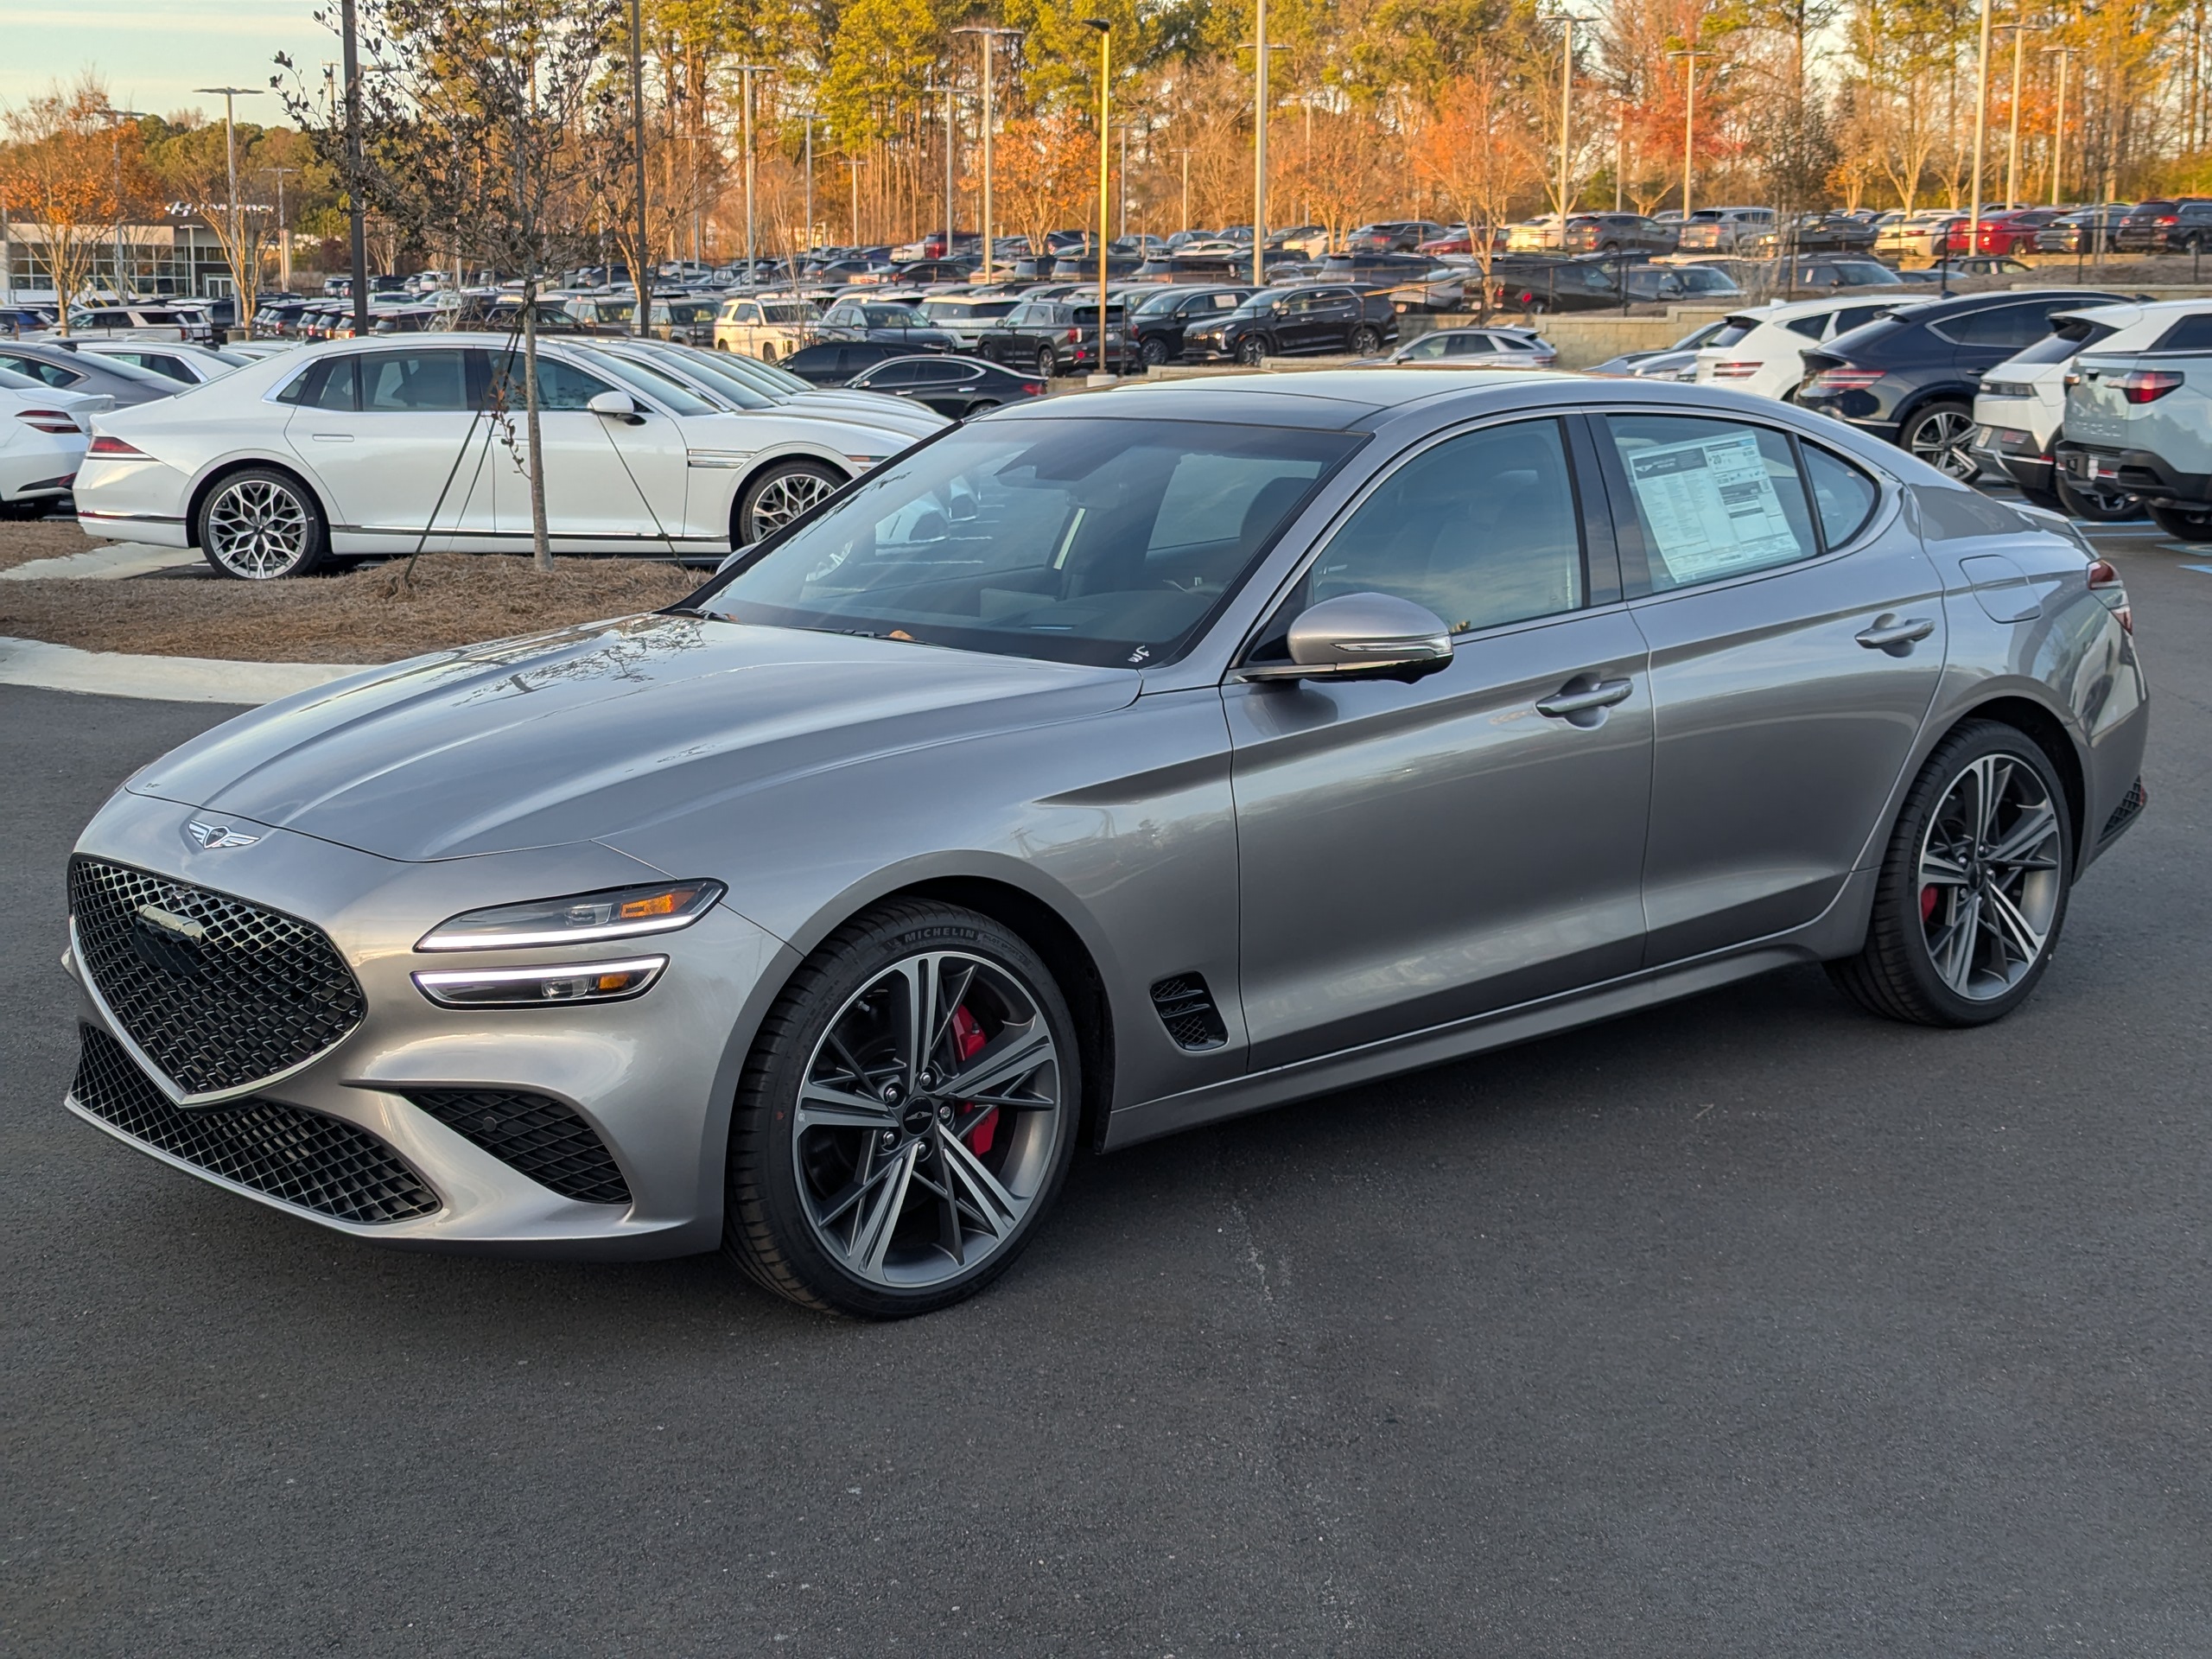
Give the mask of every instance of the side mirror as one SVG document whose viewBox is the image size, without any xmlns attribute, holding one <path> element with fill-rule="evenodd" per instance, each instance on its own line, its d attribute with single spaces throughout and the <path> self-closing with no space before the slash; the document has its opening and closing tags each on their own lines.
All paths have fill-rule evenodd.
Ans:
<svg viewBox="0 0 2212 1659">
<path fill-rule="evenodd" d="M 1452 659 L 1448 626 L 1427 609 L 1409 601 L 1373 591 L 1338 596 L 1310 607 L 1293 622 L 1287 638 L 1290 662 L 1249 664 L 1237 671 L 1242 678 L 1253 681 L 1391 679 L 1408 683 L 1443 669 Z"/>
<path fill-rule="evenodd" d="M 629 393 L 617 390 L 610 390 L 595 395 L 589 399 L 587 407 L 589 412 L 600 416 L 621 419 L 631 423 L 637 423 L 640 419 L 635 400 Z"/>
</svg>

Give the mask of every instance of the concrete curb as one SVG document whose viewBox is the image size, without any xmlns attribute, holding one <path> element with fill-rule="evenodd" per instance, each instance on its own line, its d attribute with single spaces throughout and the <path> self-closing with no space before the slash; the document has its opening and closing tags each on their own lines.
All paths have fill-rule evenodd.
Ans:
<svg viewBox="0 0 2212 1659">
<path fill-rule="evenodd" d="M 45 642 L 0 637 L 0 683 L 138 699 L 257 705 L 361 672 L 371 665 L 242 662 L 86 651 Z"/>
<path fill-rule="evenodd" d="M 195 550 L 118 543 L 79 553 L 33 561 L 0 571 L 0 581 L 62 578 L 107 580 L 131 578 L 163 569 L 202 563 L 201 556 Z"/>
</svg>

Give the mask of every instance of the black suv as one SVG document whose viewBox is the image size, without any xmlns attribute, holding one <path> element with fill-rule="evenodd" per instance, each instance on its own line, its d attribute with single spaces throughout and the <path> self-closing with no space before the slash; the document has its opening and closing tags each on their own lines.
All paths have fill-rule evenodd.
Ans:
<svg viewBox="0 0 2212 1659">
<path fill-rule="evenodd" d="M 906 352 L 957 351 L 958 339 L 946 330 L 931 326 L 911 307 L 893 303 L 843 298 L 829 308 L 815 328 L 817 339 L 826 341 L 864 342 L 895 346 Z"/>
<path fill-rule="evenodd" d="M 1362 226 L 1350 233 L 1345 243 L 1346 251 L 1353 253 L 1414 251 L 1423 242 L 1446 235 L 1448 227 L 1429 221 L 1385 221 Z"/>
<path fill-rule="evenodd" d="M 1612 264 L 1540 256 L 1500 256 L 1492 265 L 1491 282 L 1492 306 L 1532 316 L 1553 313 L 1619 308 L 1624 298 Z"/>
<path fill-rule="evenodd" d="M 1370 357 L 1398 336 L 1397 314 L 1388 297 L 1349 286 L 1319 284 L 1260 290 L 1227 314 L 1189 325 L 1185 331 L 1185 354 L 1199 361 L 1226 359 L 1255 365 L 1269 357 L 1305 354 L 1347 354 Z"/>
<path fill-rule="evenodd" d="M 1970 447 L 1976 430 L 1971 410 L 1982 373 L 2049 335 L 2053 313 L 2123 301 L 2124 296 L 2097 290 L 2050 289 L 1980 295 L 1905 306 L 1828 341 L 1824 349 L 1803 353 L 1806 375 L 1794 399 L 1802 406 L 1850 423 L 1906 449 L 1955 479 L 1971 480 L 1980 467 Z"/>
<path fill-rule="evenodd" d="M 1049 299 L 1026 299 L 1013 310 L 977 331 L 973 354 L 1018 370 L 1033 370 L 1039 377 L 1099 368 L 1098 305 L 1095 296 L 1085 303 L 1071 297 Z M 1103 354 L 1107 369 L 1118 372 L 1129 365 L 1135 355 L 1128 347 L 1124 306 L 1109 297 Z"/>
<path fill-rule="evenodd" d="M 2183 211 L 2202 205 L 2212 206 L 2205 198 L 2190 197 L 2142 200 L 2121 218 L 2113 236 L 2113 246 L 2123 251 L 2163 251 L 2178 245 L 2172 238 L 2180 227 Z M 2212 223 L 2200 219 L 2191 228 L 2200 232 L 2212 228 Z"/>
<path fill-rule="evenodd" d="M 1566 232 L 1566 251 L 1575 253 L 1621 252 L 1664 253 L 1676 250 L 1680 233 L 1673 224 L 1656 221 L 1642 215 L 1607 213 L 1577 214 L 1568 219 Z"/>
<path fill-rule="evenodd" d="M 1128 329 L 1145 363 L 1157 365 L 1176 359 L 1183 353 L 1185 330 L 1193 322 L 1233 311 L 1256 290 L 1248 285 L 1175 285 L 1133 302 Z"/>
</svg>

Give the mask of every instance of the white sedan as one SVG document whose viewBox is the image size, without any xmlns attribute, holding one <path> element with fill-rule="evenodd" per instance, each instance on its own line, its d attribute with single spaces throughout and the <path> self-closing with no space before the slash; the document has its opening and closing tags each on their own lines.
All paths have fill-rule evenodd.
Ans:
<svg viewBox="0 0 2212 1659">
<path fill-rule="evenodd" d="M 0 369 L 0 519 L 41 517 L 68 495 L 86 450 L 92 416 L 113 409 L 112 397 L 62 391 Z"/>
<path fill-rule="evenodd" d="M 173 397 L 100 417 L 74 488 L 81 527 L 93 536 L 199 549 L 219 574 L 252 581 L 308 573 L 340 557 L 458 550 L 523 551 L 530 549 L 531 516 L 519 355 L 507 335 L 456 334 L 397 340 L 332 341 L 252 364 Z M 563 340 L 541 343 L 538 381 L 545 505 L 554 551 L 714 558 L 777 530 L 912 441 L 911 432 L 841 410 L 735 410 L 625 355 Z"/>
<path fill-rule="evenodd" d="M 1803 353 L 1840 335 L 1881 317 L 1897 307 L 1895 299 L 1872 299 L 1863 293 L 1850 298 L 1830 297 L 1766 306 L 1731 315 L 1698 351 L 1694 380 L 1779 400 L 1788 400 L 1804 378 Z"/>
</svg>

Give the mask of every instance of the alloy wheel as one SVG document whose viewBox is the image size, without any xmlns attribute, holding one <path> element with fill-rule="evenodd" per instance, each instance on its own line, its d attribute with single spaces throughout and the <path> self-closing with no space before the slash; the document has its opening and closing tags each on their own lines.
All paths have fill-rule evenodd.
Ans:
<svg viewBox="0 0 2212 1659">
<path fill-rule="evenodd" d="M 1971 415 L 1963 410 L 1947 406 L 1931 411 L 1915 423 L 1908 442 L 1911 454 L 1955 480 L 1970 480 L 1979 472 L 1979 463 L 1967 448 L 1976 429 Z"/>
<path fill-rule="evenodd" d="M 834 492 L 837 486 L 821 474 L 811 471 L 791 470 L 770 478 L 760 489 L 753 502 L 751 515 L 755 540 L 764 538 L 804 514 Z"/>
<path fill-rule="evenodd" d="M 296 496 L 270 479 L 250 476 L 224 487 L 210 505 L 206 519 L 205 537 L 207 551 L 231 574 L 247 580 L 266 580 L 287 575 L 307 560 L 312 531 L 307 512 Z"/>
<path fill-rule="evenodd" d="M 910 1291 L 931 1288 L 970 1272 L 1011 1241 L 1049 1179 L 1065 1126 L 1058 1049 L 1037 996 L 1001 963 L 963 951 L 926 951 L 895 962 L 848 1000 L 827 1027 L 808 1063 L 791 1122 L 803 1214 L 817 1245 L 849 1274 L 871 1285 Z"/>
<path fill-rule="evenodd" d="M 2048 949 L 2063 891 L 2063 834 L 2058 811 L 2040 775 L 2017 759 L 1999 753 L 1976 758 L 1951 782 L 1930 817 L 1919 853 L 1916 882 L 1923 941 L 1937 975 L 1953 993 L 1971 1001 L 1988 1001 L 2005 995 L 2035 968 Z"/>
</svg>

